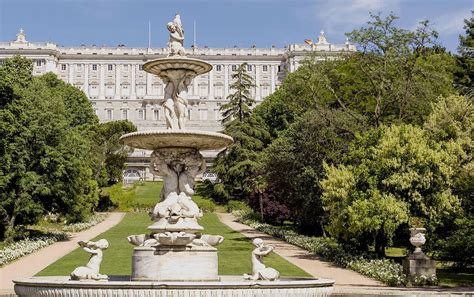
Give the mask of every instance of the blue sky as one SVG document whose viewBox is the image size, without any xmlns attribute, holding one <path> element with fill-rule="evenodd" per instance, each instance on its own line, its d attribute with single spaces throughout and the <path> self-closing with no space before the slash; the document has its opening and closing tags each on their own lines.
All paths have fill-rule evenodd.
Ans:
<svg viewBox="0 0 474 297">
<path fill-rule="evenodd" d="M 433 22 L 440 34 L 439 43 L 454 52 L 458 43 L 458 35 L 463 33 L 463 19 L 470 17 L 470 10 L 474 8 L 474 0 L 325 0 L 284 0 L 139 0 L 0 0 L 0 41 L 13 40 L 20 27 L 24 28 L 28 41 L 51 41 L 66 46 L 88 45 L 92 44 L 114 46 L 121 44 L 131 47 L 146 47 L 148 43 L 148 22 L 151 21 L 152 47 L 164 47 L 167 40 L 166 23 L 171 20 L 176 12 L 180 12 L 185 30 L 187 47 L 192 44 L 193 23 L 196 22 L 197 46 L 222 47 L 250 47 L 253 43 L 259 47 L 282 46 L 292 43 L 301 43 L 308 38 L 315 39 L 321 29 L 325 30 L 330 43 L 343 43 L 345 39 L 344 33 L 364 25 L 369 18 L 369 12 L 388 14 L 391 10 L 400 17 L 398 25 L 409 30 L 415 28 L 419 20 L 427 18 Z"/>
</svg>

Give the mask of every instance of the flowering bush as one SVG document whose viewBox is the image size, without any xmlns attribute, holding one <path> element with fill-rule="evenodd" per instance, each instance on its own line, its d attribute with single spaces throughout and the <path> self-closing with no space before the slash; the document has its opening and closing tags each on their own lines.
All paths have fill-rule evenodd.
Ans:
<svg viewBox="0 0 474 297">
<path fill-rule="evenodd" d="M 86 222 L 71 224 L 67 225 L 62 228 L 63 231 L 68 232 L 76 232 L 84 230 L 96 225 L 103 221 L 104 221 L 107 216 L 107 214 L 101 213 L 96 213 Z"/>
<path fill-rule="evenodd" d="M 417 276 L 412 280 L 412 284 L 415 286 L 428 286 L 437 285 L 439 281 L 436 276 L 437 275 L 434 275 L 430 276 Z"/>
<path fill-rule="evenodd" d="M 67 240 L 68 238 L 67 234 L 63 232 L 50 232 L 40 237 L 34 238 L 27 238 L 23 240 L 18 241 L 3 248 L 0 252 L 0 267 L 1 267 L 21 257 L 34 252 L 38 250 L 55 242 L 60 241 Z"/>
<path fill-rule="evenodd" d="M 326 260 L 333 262 L 341 266 L 355 271 L 367 276 L 378 280 L 392 286 L 403 286 L 407 284 L 407 279 L 402 270 L 402 266 L 396 263 L 392 260 L 384 259 L 370 259 L 370 255 L 366 254 L 354 254 L 344 249 L 334 240 L 330 238 L 313 237 L 301 235 L 294 231 L 259 222 L 254 219 L 255 215 L 251 213 L 243 211 L 237 211 L 232 213 L 239 221 L 255 229 L 268 234 L 274 237 L 282 239 L 291 244 L 298 246 L 315 254 Z M 420 281 L 418 285 L 428 284 L 428 282 L 424 283 Z"/>
</svg>

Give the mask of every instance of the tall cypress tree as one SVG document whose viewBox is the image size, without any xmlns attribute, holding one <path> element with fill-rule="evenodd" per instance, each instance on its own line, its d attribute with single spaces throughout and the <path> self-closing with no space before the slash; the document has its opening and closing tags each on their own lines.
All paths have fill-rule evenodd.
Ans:
<svg viewBox="0 0 474 297">
<path fill-rule="evenodd" d="M 231 89 L 236 91 L 233 93 L 226 97 L 229 101 L 229 102 L 221 106 L 220 110 L 222 113 L 222 124 L 226 125 L 233 120 L 237 119 L 242 123 L 246 118 L 250 116 L 252 107 L 256 101 L 251 95 L 250 89 L 255 86 L 253 82 L 253 79 L 247 72 L 248 63 L 242 63 L 232 75 L 232 78 L 234 81 L 230 86 Z"/>
<path fill-rule="evenodd" d="M 231 77 L 235 80 L 231 85 L 231 90 L 235 91 L 228 96 L 229 102 L 223 105 L 221 109 L 223 117 L 222 122 L 225 128 L 224 133 L 233 137 L 234 143 L 227 148 L 218 155 L 214 162 L 213 172 L 217 173 L 220 181 L 213 185 L 213 193 L 215 198 L 220 201 L 232 199 L 245 199 L 250 191 L 251 181 L 257 166 L 257 158 L 258 152 L 264 148 L 270 137 L 263 125 L 263 121 L 259 118 L 252 115 L 252 107 L 256 102 L 251 93 L 251 89 L 254 85 L 253 79 L 247 72 L 248 63 L 242 63 Z"/>
</svg>

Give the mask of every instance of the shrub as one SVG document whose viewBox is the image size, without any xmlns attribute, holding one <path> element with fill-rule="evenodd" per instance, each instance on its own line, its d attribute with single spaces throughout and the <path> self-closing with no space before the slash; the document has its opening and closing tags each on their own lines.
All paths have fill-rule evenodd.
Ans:
<svg viewBox="0 0 474 297">
<path fill-rule="evenodd" d="M 206 213 L 214 212 L 216 208 L 216 204 L 212 201 L 207 199 L 201 199 L 203 200 L 199 201 L 199 206 L 202 211 Z"/>
<path fill-rule="evenodd" d="M 63 231 L 68 232 L 78 232 L 92 227 L 98 224 L 103 221 L 104 221 L 107 216 L 107 214 L 102 213 L 99 213 L 95 214 L 86 222 L 71 224 L 67 225 L 63 227 Z"/>
<path fill-rule="evenodd" d="M 32 238 L 28 238 L 13 243 L 3 248 L 0 252 L 0 267 L 1 267 L 17 259 L 34 252 L 38 250 L 55 242 L 60 241 L 68 240 L 68 235 L 63 232 L 50 232 L 40 237 Z"/>
<path fill-rule="evenodd" d="M 227 203 L 226 208 L 227 212 L 233 213 L 232 212 L 241 210 L 246 211 L 250 211 L 250 209 L 248 205 L 242 201 L 236 200 L 231 200 Z"/>
</svg>

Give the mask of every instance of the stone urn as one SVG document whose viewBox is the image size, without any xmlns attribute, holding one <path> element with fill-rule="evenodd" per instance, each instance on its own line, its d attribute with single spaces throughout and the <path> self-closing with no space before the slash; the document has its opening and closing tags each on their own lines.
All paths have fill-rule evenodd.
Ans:
<svg viewBox="0 0 474 297">
<path fill-rule="evenodd" d="M 426 229 L 424 228 L 410 228 L 410 242 L 415 248 L 414 252 L 415 254 L 422 253 L 421 247 L 426 241 L 425 235 Z"/>
</svg>

